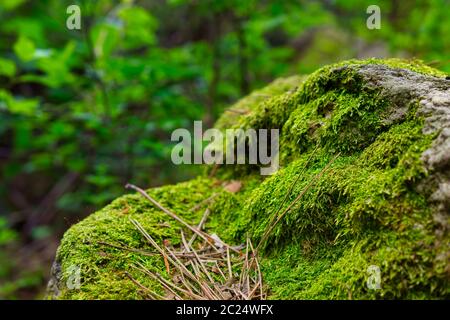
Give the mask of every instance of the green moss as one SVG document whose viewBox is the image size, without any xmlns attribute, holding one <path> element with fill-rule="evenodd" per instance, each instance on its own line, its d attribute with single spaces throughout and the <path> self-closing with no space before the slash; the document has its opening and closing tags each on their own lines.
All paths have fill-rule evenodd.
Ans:
<svg viewBox="0 0 450 320">
<path fill-rule="evenodd" d="M 322 68 L 307 78 L 295 77 L 279 81 L 243 99 L 231 108 L 241 113 L 226 112 L 216 124 L 217 128 L 280 128 L 281 170 L 265 179 L 259 175 L 256 166 L 224 166 L 217 171 L 216 179 L 200 178 L 181 184 L 148 190 L 156 199 L 194 225 L 199 221 L 202 211 L 192 212 L 188 209 L 216 193 L 210 206 L 212 212 L 206 227 L 230 243 L 241 243 L 248 234 L 257 244 L 273 218 L 285 209 L 335 155 L 339 155 L 329 169 L 302 197 L 273 230 L 263 246 L 261 263 L 265 281 L 270 291 L 270 298 L 320 299 L 425 298 L 450 298 L 447 258 L 449 237 L 447 232 L 437 236 L 439 227 L 433 217 L 433 206 L 427 201 L 431 192 L 420 187 L 429 174 L 422 166 L 421 155 L 431 144 L 436 136 L 422 134 L 424 120 L 416 115 L 417 101 L 405 101 L 405 114 L 391 119 L 392 104 L 382 94 L 381 90 L 366 85 L 356 69 L 363 64 L 381 64 L 438 77 L 445 75 L 417 61 L 371 59 L 363 61 L 348 61 Z M 129 217 L 136 219 L 159 241 L 166 239 L 176 244 L 180 226 L 138 195 L 126 195 L 72 227 L 63 238 L 58 254 L 65 280 L 71 264 L 82 268 L 82 286 L 80 290 L 64 290 L 61 298 L 84 299 L 140 299 L 137 288 L 123 273 L 128 272 L 146 286 L 161 290 L 151 279 L 135 272 L 130 266 L 135 261 L 142 261 L 150 269 L 164 273 L 164 264 L 159 256 L 148 257 L 98 244 L 103 242 L 140 249 L 147 248 L 141 236 L 129 222 Z M 369 265 L 377 265 L 381 272 L 381 290 L 369 290 L 366 285 Z M 225 179 L 239 179 L 244 185 L 238 193 L 225 192 L 221 185 Z"/>
<path fill-rule="evenodd" d="M 129 267 L 133 262 L 138 261 L 145 263 L 152 270 L 164 271 L 164 266 L 158 257 L 148 257 L 140 254 L 113 248 L 101 243 L 107 243 L 112 245 L 137 249 L 148 249 L 143 237 L 130 222 L 130 218 L 136 219 L 157 241 L 168 240 L 175 244 L 179 242 L 179 234 L 180 224 L 172 220 L 164 213 L 154 207 L 139 194 L 122 196 L 108 206 L 73 226 L 64 236 L 57 254 L 57 258 L 61 263 L 63 272 L 70 270 L 70 266 L 78 266 L 81 270 L 83 284 L 80 290 L 65 290 L 60 298 L 82 299 L 86 298 L 95 299 L 132 299 L 139 298 L 136 287 L 125 275 L 125 271 L 130 273 L 144 284 L 151 286 L 155 285 L 152 281 Z M 156 198 L 161 204 L 177 213 L 187 221 L 193 224 L 197 224 L 201 217 L 201 212 L 191 212 L 191 208 L 216 191 L 223 192 L 215 184 L 214 180 L 199 178 L 194 180 L 174 186 L 169 186 L 148 190 L 149 194 Z M 69 278 L 70 274 L 63 273 L 63 283 Z"/>
<path fill-rule="evenodd" d="M 370 63 L 377 64 L 381 64 L 397 69 L 404 69 L 416 72 L 421 74 L 444 78 L 448 75 L 445 72 L 438 70 L 427 65 L 422 61 L 417 59 L 412 59 L 412 60 L 396 58 L 384 59 L 377 59 L 373 58 L 373 59 L 354 61 L 357 64 L 365 64 Z"/>
<path fill-rule="evenodd" d="M 305 77 L 297 76 L 293 76 L 288 78 L 277 79 L 267 86 L 248 95 L 226 110 L 216 123 L 215 127 L 219 129 L 236 128 L 242 127 L 240 121 L 245 122 L 245 119 L 251 115 L 259 113 L 262 105 L 271 105 L 274 98 L 285 95 L 290 92 L 294 92 L 299 85 L 301 84 Z"/>
</svg>

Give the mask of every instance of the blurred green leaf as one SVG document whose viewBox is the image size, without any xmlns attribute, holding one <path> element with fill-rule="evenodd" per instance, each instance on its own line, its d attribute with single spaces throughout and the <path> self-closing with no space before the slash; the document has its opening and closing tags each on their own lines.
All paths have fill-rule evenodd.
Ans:
<svg viewBox="0 0 450 320">
<path fill-rule="evenodd" d="M 37 240 L 40 240 L 50 236 L 52 233 L 52 231 L 50 227 L 48 226 L 37 226 L 39 227 L 34 227 L 32 231 L 32 237 Z"/>
<path fill-rule="evenodd" d="M 2 0 L 0 3 L 0 8 L 2 8 L 6 10 L 11 10 L 17 7 L 26 1 L 27 0 Z"/>
<path fill-rule="evenodd" d="M 16 232 L 15 232 L 9 228 L 6 220 L 4 217 L 0 217 L 0 245 L 4 245 L 9 243 L 16 239 L 17 235 Z"/>
<path fill-rule="evenodd" d="M 125 40 L 124 47 L 129 48 L 140 47 L 154 44 L 156 42 L 156 38 L 154 34 L 157 24 L 156 19 L 147 11 L 142 8 L 134 6 L 124 7 L 119 10 L 118 16 L 124 23 L 123 29 L 125 34 Z"/>
<path fill-rule="evenodd" d="M 13 113 L 17 113 L 27 115 L 32 115 L 35 113 L 38 106 L 38 102 L 37 99 L 30 99 L 16 98 L 11 95 L 5 90 L 0 90 L 0 110 L 5 109 Z"/>
<path fill-rule="evenodd" d="M 0 75 L 3 75 L 8 77 L 12 77 L 15 75 L 16 71 L 16 67 L 13 61 L 1 58 L 0 59 Z"/>
<path fill-rule="evenodd" d="M 22 61 L 27 62 L 33 59 L 35 52 L 36 49 L 34 44 L 31 40 L 24 36 L 20 36 L 16 43 L 14 45 L 13 49 L 16 54 Z"/>
</svg>

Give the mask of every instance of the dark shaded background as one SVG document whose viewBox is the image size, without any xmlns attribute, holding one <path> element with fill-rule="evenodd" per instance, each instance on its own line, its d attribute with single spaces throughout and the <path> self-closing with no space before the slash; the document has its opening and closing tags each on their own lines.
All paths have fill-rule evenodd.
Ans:
<svg viewBox="0 0 450 320">
<path fill-rule="evenodd" d="M 123 193 L 126 181 L 147 187 L 185 180 L 199 172 L 200 168 L 174 166 L 170 160 L 170 134 L 176 128 L 192 126 L 194 120 L 203 119 L 209 127 L 224 108 L 252 90 L 265 85 L 276 77 L 309 73 L 324 64 L 350 58 L 379 57 L 414 57 L 450 73 L 450 35 L 449 0 L 412 1 L 394 0 L 377 1 L 371 0 L 320 1 L 186 0 L 121 1 L 1 0 L 0 7 L 0 299 L 43 298 L 50 267 L 59 239 L 68 227 Z M 72 4 L 80 5 L 82 18 L 81 30 L 66 29 L 67 7 Z M 381 30 L 369 30 L 366 26 L 367 6 L 377 4 L 381 10 Z"/>
</svg>

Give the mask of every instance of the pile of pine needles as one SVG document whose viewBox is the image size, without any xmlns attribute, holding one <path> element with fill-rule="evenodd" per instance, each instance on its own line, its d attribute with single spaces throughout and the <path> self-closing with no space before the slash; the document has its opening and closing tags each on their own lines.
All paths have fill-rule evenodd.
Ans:
<svg viewBox="0 0 450 320">
<path fill-rule="evenodd" d="M 339 155 L 339 152 L 318 174 L 313 177 L 298 196 L 282 211 L 283 205 L 290 195 L 301 174 L 292 183 L 285 197 L 276 212 L 272 217 L 256 249 L 248 237 L 245 245 L 231 246 L 225 243 L 215 234 L 211 235 L 202 230 L 209 214 L 209 209 L 206 210 L 198 226 L 192 226 L 174 213 L 164 207 L 139 187 L 129 184 L 125 187 L 136 190 L 154 205 L 184 226 L 191 235 L 188 241 L 184 230 L 180 230 L 180 246 L 175 247 L 164 241 L 160 246 L 136 220 L 130 218 L 131 222 L 163 259 L 169 279 L 151 271 L 139 262 L 132 267 L 157 281 L 165 289 L 165 295 L 163 296 L 141 284 L 128 273 L 127 275 L 141 290 L 150 299 L 166 300 L 170 299 L 185 300 L 238 300 L 265 299 L 267 295 L 265 291 L 258 257 L 258 253 L 261 247 L 265 246 L 268 238 L 274 228 L 311 187 L 329 168 Z"/>
<path fill-rule="evenodd" d="M 142 291 L 148 298 L 166 300 L 170 299 L 185 300 L 239 300 L 266 299 L 266 294 L 264 290 L 258 257 L 251 241 L 247 238 L 246 245 L 232 246 L 225 243 L 215 234 L 211 235 L 202 230 L 209 214 L 209 209 L 206 210 L 198 226 L 191 226 L 182 219 L 164 207 L 150 196 L 143 190 L 133 185 L 128 184 L 127 187 L 137 191 L 163 211 L 186 227 L 191 236 L 188 241 L 184 230 L 180 230 L 180 246 L 175 247 L 165 242 L 159 245 L 135 219 L 129 219 L 154 249 L 160 254 L 163 259 L 169 279 L 158 273 L 152 272 L 142 264 L 138 262 L 132 267 L 157 281 L 164 289 L 166 294 L 163 296 L 141 284 L 128 273 L 127 275 Z"/>
</svg>

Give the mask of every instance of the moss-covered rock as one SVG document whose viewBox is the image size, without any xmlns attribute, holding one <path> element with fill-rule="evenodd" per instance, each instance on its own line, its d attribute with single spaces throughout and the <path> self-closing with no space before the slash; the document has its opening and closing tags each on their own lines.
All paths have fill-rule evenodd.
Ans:
<svg viewBox="0 0 450 320">
<path fill-rule="evenodd" d="M 203 211 L 193 209 L 209 206 L 212 212 L 206 226 L 208 231 L 231 243 L 241 243 L 248 234 L 256 243 L 260 240 L 270 221 L 287 207 L 332 158 L 338 155 L 328 171 L 312 186 L 272 231 L 263 246 L 261 265 L 270 298 L 293 299 L 450 298 L 449 233 L 450 187 L 450 82 L 447 75 L 416 61 L 370 59 L 363 61 L 348 61 L 322 68 L 308 77 L 281 79 L 243 99 L 226 111 L 216 124 L 217 128 L 280 128 L 280 171 L 269 177 L 260 176 L 258 167 L 241 165 L 224 165 L 219 168 L 208 168 L 204 177 L 175 185 L 147 190 L 157 200 L 192 224 L 197 224 Z M 164 263 L 158 255 L 144 255 L 140 251 L 148 246 L 128 219 L 137 219 L 154 238 L 177 243 L 180 225 L 138 195 L 125 195 L 69 229 L 62 240 L 55 259 L 49 297 L 63 299 L 140 299 L 137 286 L 126 276 L 126 271 L 143 284 L 157 291 L 162 290 L 156 282 L 131 268 L 132 262 L 139 261 L 150 269 L 164 274 Z M 66 285 L 72 266 L 80 267 L 81 285 L 79 289 L 69 289 Z M 373 264 L 379 268 L 381 280 L 379 289 L 370 290 L 366 284 Z M 230 193 L 223 188 L 223 183 L 231 178 L 240 180 L 243 186 L 237 193 Z M 212 169 L 215 178 L 207 178 Z M 119 247 L 134 248 L 125 251 Z"/>
</svg>

